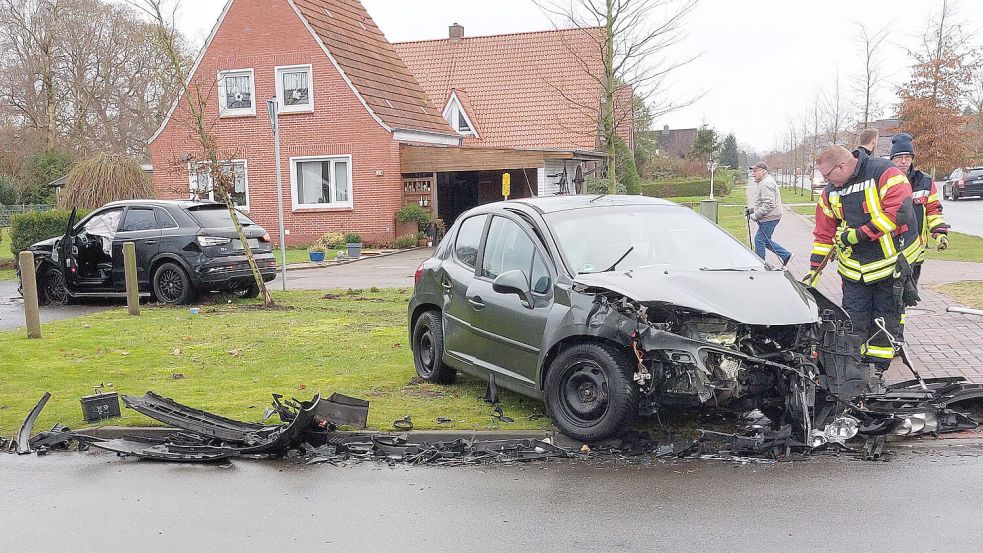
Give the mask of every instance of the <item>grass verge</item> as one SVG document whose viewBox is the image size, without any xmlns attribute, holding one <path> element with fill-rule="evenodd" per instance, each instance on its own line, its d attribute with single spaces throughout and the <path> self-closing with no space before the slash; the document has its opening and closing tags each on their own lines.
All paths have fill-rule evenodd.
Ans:
<svg viewBox="0 0 983 553">
<path fill-rule="evenodd" d="M 936 287 L 937 290 L 964 305 L 978 309 L 983 309 L 983 281 L 962 281 L 950 283 L 942 284 Z"/>
<path fill-rule="evenodd" d="M 310 260 L 307 248 L 287 248 L 286 253 L 286 260 L 287 264 L 308 263 Z M 325 254 L 325 260 L 333 260 L 338 255 L 339 251 L 327 251 Z M 279 267 L 281 259 L 280 249 L 274 249 L 274 253 Z"/>
<path fill-rule="evenodd" d="M 369 426 L 374 429 L 392 430 L 392 421 L 410 414 L 417 429 L 438 428 L 476 430 L 549 428 L 549 419 L 528 420 L 529 415 L 544 411 L 541 402 L 503 390 L 500 394 L 504 411 L 515 423 L 503 423 L 491 417 L 492 409 L 480 399 L 486 386 L 481 381 L 460 374 L 457 385 L 443 386 L 416 383 L 406 327 L 406 307 L 411 292 L 402 290 L 336 292 L 334 299 L 325 299 L 324 291 L 275 292 L 279 310 L 261 310 L 255 300 L 202 305 L 199 315 L 191 315 L 188 308 L 145 306 L 140 317 L 129 317 L 125 307 L 43 325 L 43 339 L 29 341 L 21 329 L 0 333 L 0 435 L 12 435 L 44 391 L 53 393 L 34 430 L 43 430 L 59 422 L 74 428 L 83 426 L 79 397 L 90 394 L 95 385 L 111 381 L 119 392 L 138 396 L 150 389 L 191 406 L 241 420 L 259 422 L 272 392 L 305 399 L 320 391 L 324 397 L 335 391 L 370 400 Z M 122 419 L 107 422 L 127 426 L 154 425 L 152 420 L 124 408 Z M 453 419 L 451 424 L 439 424 L 434 420 L 440 416 Z"/>
<path fill-rule="evenodd" d="M 16 277 L 15 267 L 16 261 L 14 256 L 10 249 L 11 244 L 10 237 L 10 227 L 0 227 L 0 281 L 7 280 L 14 280 Z"/>
</svg>

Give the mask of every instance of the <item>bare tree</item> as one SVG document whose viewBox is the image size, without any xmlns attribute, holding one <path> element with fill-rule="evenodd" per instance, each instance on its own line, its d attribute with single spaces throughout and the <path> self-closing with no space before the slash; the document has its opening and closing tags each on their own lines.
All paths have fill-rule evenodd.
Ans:
<svg viewBox="0 0 983 553">
<path fill-rule="evenodd" d="M 215 81 L 191 75 L 182 53 L 180 36 L 175 26 L 175 15 L 179 2 L 175 2 L 171 11 L 164 9 L 164 0 L 131 0 L 133 4 L 149 16 L 151 23 L 151 36 L 167 62 L 166 68 L 180 84 L 174 112 L 171 121 L 187 127 L 201 151 L 201 159 L 196 163 L 192 160 L 193 166 L 207 172 L 214 195 L 225 203 L 243 248 L 257 287 L 261 293 L 265 307 L 274 307 L 273 300 L 259 270 L 241 225 L 233 200 L 235 173 L 227 170 L 235 156 L 233 151 L 223 149 L 214 130 L 215 118 L 208 115 L 206 107 L 210 104 L 210 91 L 217 89 Z"/>
<path fill-rule="evenodd" d="M 540 7 L 551 16 L 558 27 L 571 27 L 593 30 L 589 34 L 596 47 L 595 52 L 583 53 L 571 50 L 579 59 L 582 69 L 593 78 L 601 90 L 600 105 L 585 105 L 580 107 L 593 111 L 595 118 L 600 110 L 599 124 L 603 145 L 608 155 L 608 187 L 610 194 L 616 191 L 615 162 L 619 123 L 631 118 L 631 95 L 637 95 L 647 101 L 654 118 L 693 103 L 694 99 L 672 99 L 667 97 L 666 77 L 679 67 L 693 60 L 696 55 L 675 61 L 666 54 L 683 39 L 685 21 L 696 5 L 696 0 L 535 0 Z M 562 91 L 557 91 L 565 97 L 573 97 Z"/>
<path fill-rule="evenodd" d="M 831 90 L 824 94 L 825 116 L 825 131 L 827 139 L 834 144 L 839 143 L 840 133 L 845 128 L 847 115 L 841 91 L 839 69 L 837 68 L 835 73 L 835 77 L 832 82 Z"/>
<path fill-rule="evenodd" d="M 857 27 L 855 39 L 861 49 L 861 55 L 864 65 L 863 71 L 854 78 L 854 88 L 858 98 L 858 107 L 862 127 L 867 127 L 871 119 L 871 114 L 876 108 L 876 94 L 880 87 L 883 77 L 883 73 L 878 55 L 878 51 L 888 34 L 888 26 L 886 25 L 875 32 L 862 23 L 856 23 Z"/>
</svg>

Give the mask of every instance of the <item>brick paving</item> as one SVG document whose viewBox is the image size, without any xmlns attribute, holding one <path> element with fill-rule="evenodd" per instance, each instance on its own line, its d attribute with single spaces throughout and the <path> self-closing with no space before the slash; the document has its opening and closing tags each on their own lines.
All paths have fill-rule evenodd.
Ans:
<svg viewBox="0 0 983 553">
<path fill-rule="evenodd" d="M 979 263 L 933 260 L 929 259 L 924 264 L 919 288 L 922 300 L 917 307 L 908 309 L 905 334 L 908 349 L 915 367 L 923 377 L 963 376 L 974 382 L 983 383 L 983 317 L 947 312 L 946 307 L 962 305 L 931 288 L 941 283 L 965 280 L 983 280 L 983 263 Z M 788 269 L 798 278 L 807 273 L 812 242 L 812 223 L 805 217 L 787 209 L 773 238 L 795 255 Z M 824 271 L 818 288 L 836 302 L 841 302 L 840 277 L 832 263 Z M 886 377 L 892 381 L 910 379 L 910 373 L 896 358 Z M 778 264 L 776 255 L 768 251 L 769 260 Z"/>
</svg>

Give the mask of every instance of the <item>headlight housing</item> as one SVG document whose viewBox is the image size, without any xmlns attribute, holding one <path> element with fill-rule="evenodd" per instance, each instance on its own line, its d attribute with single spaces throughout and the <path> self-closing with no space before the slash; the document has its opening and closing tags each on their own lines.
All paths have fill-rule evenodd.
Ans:
<svg viewBox="0 0 983 553">
<path fill-rule="evenodd" d="M 849 415 L 844 415 L 837 418 L 824 429 L 824 438 L 829 442 L 843 443 L 857 435 L 859 431 L 860 421 L 854 417 Z"/>
</svg>

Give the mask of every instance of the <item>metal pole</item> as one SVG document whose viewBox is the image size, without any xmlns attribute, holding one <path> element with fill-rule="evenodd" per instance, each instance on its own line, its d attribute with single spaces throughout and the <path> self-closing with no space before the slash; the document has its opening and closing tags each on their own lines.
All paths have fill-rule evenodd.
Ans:
<svg viewBox="0 0 983 553">
<path fill-rule="evenodd" d="M 25 249 L 19 253 L 19 263 L 21 271 L 22 292 L 24 301 L 25 317 L 28 334 L 28 338 L 33 339 L 41 338 L 41 332 L 39 311 L 38 292 L 35 268 L 34 253 Z"/>
<path fill-rule="evenodd" d="M 281 260 L 281 273 L 282 289 L 286 291 L 287 282 L 286 269 L 286 254 L 283 203 L 282 180 L 280 161 L 280 145 L 278 123 L 278 109 L 277 98 L 267 100 L 268 110 L 274 137 L 275 149 L 275 162 L 278 219 L 278 226 Z"/>
</svg>

